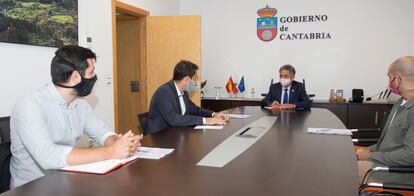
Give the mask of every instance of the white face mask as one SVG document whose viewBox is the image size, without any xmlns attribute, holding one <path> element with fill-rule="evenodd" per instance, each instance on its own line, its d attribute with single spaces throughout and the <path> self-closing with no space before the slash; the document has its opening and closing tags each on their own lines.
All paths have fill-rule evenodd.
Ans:
<svg viewBox="0 0 414 196">
<path fill-rule="evenodd" d="M 289 79 L 282 78 L 281 77 L 280 82 L 283 87 L 287 87 L 291 84 L 291 80 Z"/>
</svg>

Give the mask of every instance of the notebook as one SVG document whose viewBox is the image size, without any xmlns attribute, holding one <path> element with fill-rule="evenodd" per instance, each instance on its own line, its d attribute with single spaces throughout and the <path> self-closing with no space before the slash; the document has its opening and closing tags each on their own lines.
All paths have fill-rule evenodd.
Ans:
<svg viewBox="0 0 414 196">
<path fill-rule="evenodd" d="M 132 156 L 125 159 L 113 159 L 85 164 L 76 165 L 72 166 L 68 166 L 60 169 L 61 171 L 70 172 L 84 173 L 91 174 L 102 174 L 100 175 L 106 174 L 138 158 L 149 159 L 159 159 L 173 152 L 174 149 L 170 148 L 156 148 L 144 147 L 140 147 L 138 151 Z"/>
</svg>

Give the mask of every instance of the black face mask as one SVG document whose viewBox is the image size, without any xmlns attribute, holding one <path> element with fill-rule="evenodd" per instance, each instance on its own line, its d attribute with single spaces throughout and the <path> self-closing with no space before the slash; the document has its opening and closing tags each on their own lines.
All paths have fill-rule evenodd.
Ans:
<svg viewBox="0 0 414 196">
<path fill-rule="evenodd" d="M 55 85 L 65 88 L 74 88 L 78 95 L 79 96 L 84 97 L 89 95 L 92 91 L 94 85 L 97 80 L 97 75 L 93 76 L 95 77 L 89 78 L 90 79 L 84 78 L 80 73 L 81 77 L 81 82 L 74 86 L 67 86 L 60 84 L 58 84 L 54 82 Z"/>
</svg>

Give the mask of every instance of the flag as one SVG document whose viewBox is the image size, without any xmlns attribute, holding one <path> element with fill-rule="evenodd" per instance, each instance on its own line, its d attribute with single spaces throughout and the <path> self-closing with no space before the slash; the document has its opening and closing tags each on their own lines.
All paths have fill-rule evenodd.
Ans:
<svg viewBox="0 0 414 196">
<path fill-rule="evenodd" d="M 243 76 L 239 83 L 238 88 L 241 93 L 243 93 L 245 90 L 244 80 L 244 76 Z"/>
<path fill-rule="evenodd" d="M 226 89 L 228 93 L 231 93 L 233 91 L 234 85 L 233 81 L 231 77 L 231 75 L 226 85 Z"/>
</svg>

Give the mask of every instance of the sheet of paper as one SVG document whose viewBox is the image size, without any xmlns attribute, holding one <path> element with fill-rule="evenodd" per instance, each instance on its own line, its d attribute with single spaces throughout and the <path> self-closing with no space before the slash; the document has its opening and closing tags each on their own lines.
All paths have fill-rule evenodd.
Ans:
<svg viewBox="0 0 414 196">
<path fill-rule="evenodd" d="M 158 159 L 162 158 L 167 155 L 173 152 L 175 150 L 172 148 L 161 148 L 143 147 L 139 147 L 138 151 L 135 155 L 139 158 L 148 159 Z"/>
<path fill-rule="evenodd" d="M 230 118 L 240 119 L 244 119 L 249 117 L 252 115 L 244 114 L 228 114 Z"/>
<path fill-rule="evenodd" d="M 341 135 L 352 135 L 352 132 L 355 130 L 349 129 L 340 129 L 322 128 L 308 128 L 307 132 L 309 133 L 318 134 L 324 134 Z"/>
<path fill-rule="evenodd" d="M 212 125 L 199 125 L 195 127 L 193 128 L 195 129 L 223 129 L 224 126 Z"/>
</svg>

